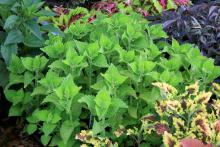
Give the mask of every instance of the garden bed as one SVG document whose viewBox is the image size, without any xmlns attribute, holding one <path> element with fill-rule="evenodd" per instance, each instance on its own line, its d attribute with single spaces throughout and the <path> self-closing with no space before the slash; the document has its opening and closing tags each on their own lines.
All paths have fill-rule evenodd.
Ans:
<svg viewBox="0 0 220 147">
<path fill-rule="evenodd" d="M 220 30 L 220 2 L 209 2 L 181 0 L 154 0 L 144 1 L 140 0 L 126 1 L 60 1 L 46 0 L 45 2 L 28 0 L 5 0 L 0 2 L 0 35 L 1 50 L 0 57 L 0 83 L 1 87 L 0 102 L 0 146 L 31 146 L 85 147 L 89 146 L 106 147 L 135 147 L 144 147 L 159 146 L 172 147 L 176 146 L 185 147 L 199 146 L 204 147 L 220 146 L 220 86 L 218 80 L 220 76 L 219 56 Z"/>
</svg>

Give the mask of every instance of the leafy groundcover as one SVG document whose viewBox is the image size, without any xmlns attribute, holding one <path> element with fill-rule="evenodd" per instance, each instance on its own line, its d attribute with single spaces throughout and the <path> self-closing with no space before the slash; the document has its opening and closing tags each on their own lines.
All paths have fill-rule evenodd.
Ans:
<svg viewBox="0 0 220 147">
<path fill-rule="evenodd" d="M 177 41 L 173 39 L 171 44 L 166 42 L 167 35 L 162 29 L 162 25 L 157 25 L 149 26 L 147 21 L 140 15 L 136 13 L 125 14 L 121 13 L 114 14 L 112 17 L 101 13 L 96 13 L 96 19 L 90 24 L 87 16 L 80 19 L 65 30 L 65 38 L 54 34 L 50 34 L 45 46 L 41 48 L 41 53 L 36 56 L 31 56 L 19 57 L 13 54 L 10 64 L 8 68 L 10 72 L 9 81 L 4 91 L 7 99 L 13 103 L 9 111 L 9 116 L 22 116 L 26 118 L 26 125 L 25 129 L 28 134 L 39 133 L 41 141 L 43 145 L 58 146 L 80 146 L 80 142 L 76 139 L 82 140 L 81 136 L 85 138 L 85 131 L 78 135 L 83 130 L 90 130 L 95 141 L 89 143 L 95 146 L 136 146 L 157 146 L 163 143 L 161 136 L 155 133 L 146 137 L 138 133 L 138 140 L 129 136 L 123 136 L 119 138 L 113 133 L 121 127 L 128 128 L 138 127 L 141 123 L 140 118 L 146 114 L 150 114 L 155 112 L 154 106 L 156 101 L 163 100 L 166 96 L 151 84 L 153 82 L 166 82 L 175 87 L 180 91 L 184 91 L 185 86 L 200 80 L 201 89 L 209 89 L 208 84 L 220 75 L 220 67 L 214 65 L 214 60 L 202 56 L 197 48 L 190 44 L 186 44 L 180 45 Z"/>
</svg>

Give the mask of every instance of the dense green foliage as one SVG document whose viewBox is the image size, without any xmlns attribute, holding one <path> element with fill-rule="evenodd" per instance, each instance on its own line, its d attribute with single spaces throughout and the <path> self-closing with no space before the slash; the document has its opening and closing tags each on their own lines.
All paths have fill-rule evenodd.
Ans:
<svg viewBox="0 0 220 147">
<path fill-rule="evenodd" d="M 9 116 L 21 116 L 25 117 L 28 123 L 26 127 L 26 131 L 31 134 L 37 131 L 41 132 L 41 142 L 45 145 L 49 144 L 55 146 L 79 146 L 79 142 L 72 138 L 81 130 L 86 129 L 92 129 L 93 135 L 101 137 L 107 137 L 121 145 L 127 146 L 136 144 L 136 142 L 125 138 L 117 139 L 112 133 L 122 125 L 125 127 L 133 127 L 139 124 L 139 118 L 144 115 L 154 111 L 154 105 L 156 100 L 161 100 L 160 91 L 151 85 L 152 82 L 165 82 L 177 87 L 178 90 L 184 90 L 184 86 L 199 80 L 200 80 L 202 90 L 208 88 L 207 85 L 220 75 L 220 67 L 214 65 L 213 60 L 202 56 L 199 51 L 189 44 L 180 45 L 174 39 L 171 45 L 162 40 L 168 37 L 163 31 L 161 25 L 157 25 L 149 26 L 147 21 L 138 14 L 134 13 L 127 15 L 119 12 L 111 17 L 97 12 L 96 19 L 93 23 L 88 23 L 88 18 L 83 18 L 77 21 L 65 30 L 65 37 L 50 34 L 45 47 L 41 48 L 42 53 L 36 56 L 20 57 L 13 55 L 8 69 L 10 70 L 9 82 L 5 89 L 5 94 L 7 98 L 12 104 L 9 112 Z M 150 138 L 146 141 L 150 147 L 151 144 L 157 145 L 161 142 Z"/>
<path fill-rule="evenodd" d="M 44 3 L 39 0 L 31 1 L 33 0 L 1 0 L 0 3 L 0 39 L 1 49 L 0 58 L 4 60 L 4 62 L 2 60 L 0 61 L 2 70 L 6 71 L 4 63 L 5 62 L 8 65 L 13 54 L 26 54 L 33 48 L 42 47 L 44 43 L 46 36 L 44 36 L 45 32 L 54 31 L 58 32 L 59 30 L 55 28 L 52 24 L 48 24 L 43 26 L 40 26 L 37 21 L 38 21 L 38 17 L 43 16 L 52 16 L 55 14 L 49 11 L 42 9 Z M 1 86 L 4 86 L 7 81 L 7 74 L 2 74 L 1 72 L 0 78 Z"/>
</svg>

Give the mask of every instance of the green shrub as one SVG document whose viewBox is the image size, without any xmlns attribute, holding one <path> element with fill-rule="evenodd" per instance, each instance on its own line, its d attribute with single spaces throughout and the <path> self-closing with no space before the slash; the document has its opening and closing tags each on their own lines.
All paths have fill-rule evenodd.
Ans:
<svg viewBox="0 0 220 147">
<path fill-rule="evenodd" d="M 41 48 L 43 53 L 34 57 L 21 57 L 13 56 L 9 67 L 10 73 L 10 81 L 5 90 L 6 97 L 12 104 L 9 112 L 9 116 L 25 116 L 28 123 L 26 127 L 26 131 L 31 134 L 38 130 L 41 134 L 41 140 L 44 145 L 49 144 L 53 146 L 78 146 L 79 142 L 73 138 L 80 130 L 91 129 L 94 136 L 105 137 L 117 142 L 126 146 L 134 144 L 134 142 L 128 141 L 124 138 L 117 140 L 113 133 L 121 124 L 125 127 L 135 126 L 139 124 L 138 118 L 153 111 L 156 100 L 161 100 L 160 91 L 151 85 L 152 82 L 166 82 L 174 86 L 179 90 L 183 90 L 184 86 L 199 80 L 202 86 L 201 88 L 206 89 L 208 84 L 220 75 L 220 67 L 214 65 L 212 60 L 200 55 L 199 50 L 188 44 L 180 45 L 174 39 L 171 45 L 162 40 L 168 36 L 163 32 L 161 25 L 148 26 L 147 21 L 139 15 L 133 12 L 129 15 L 118 13 L 111 17 L 101 14 L 97 14 L 96 19 L 93 23 L 87 23 L 88 18 L 81 19 L 65 30 L 65 39 L 55 35 L 50 35 L 45 47 Z"/>
<path fill-rule="evenodd" d="M 32 52 L 33 48 L 42 47 L 44 43 L 46 37 L 44 34 L 49 31 L 60 31 L 51 24 L 48 24 L 43 26 L 39 25 L 38 20 L 38 16 L 52 16 L 55 14 L 49 11 L 42 9 L 43 3 L 41 0 L 1 0 L 0 3 L 0 46 L 1 44 L 0 52 L 1 50 L 0 57 L 0 63 L 5 67 L 4 62 L 8 65 L 13 54 L 18 54 L 22 55 Z M 1 86 L 5 86 L 5 83 L 7 83 L 7 74 L 1 74 L 0 76 Z"/>
</svg>

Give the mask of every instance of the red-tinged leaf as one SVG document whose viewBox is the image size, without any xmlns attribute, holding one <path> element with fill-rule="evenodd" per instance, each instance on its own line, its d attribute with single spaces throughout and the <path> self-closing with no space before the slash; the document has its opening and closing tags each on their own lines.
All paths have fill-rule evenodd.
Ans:
<svg viewBox="0 0 220 147">
<path fill-rule="evenodd" d="M 201 141 L 197 139 L 184 138 L 186 139 L 182 139 L 181 142 L 181 146 L 184 147 L 215 147 L 211 144 L 205 144 Z"/>
</svg>

